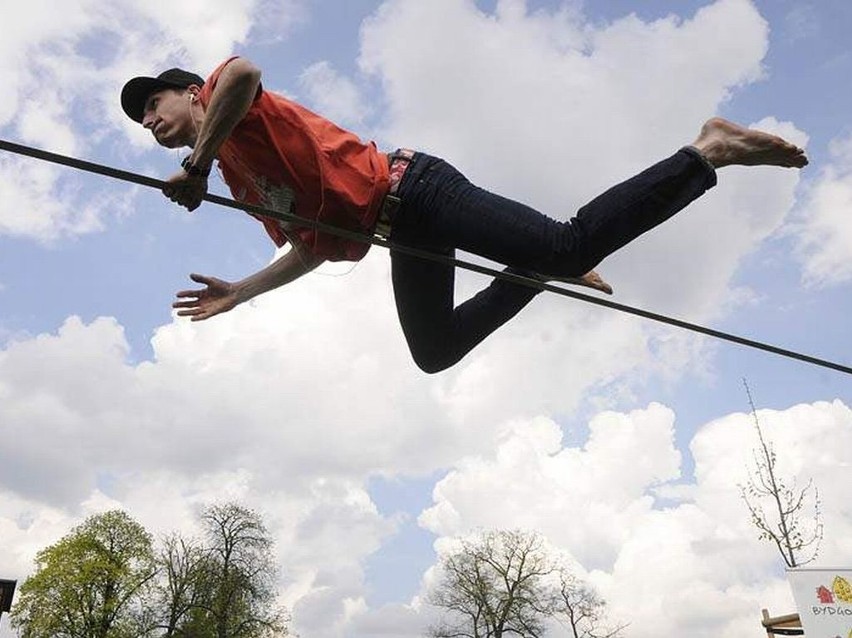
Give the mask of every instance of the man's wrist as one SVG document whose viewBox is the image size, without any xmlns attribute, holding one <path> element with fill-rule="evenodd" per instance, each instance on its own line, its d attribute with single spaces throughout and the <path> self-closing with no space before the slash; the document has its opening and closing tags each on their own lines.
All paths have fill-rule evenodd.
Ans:
<svg viewBox="0 0 852 638">
<path fill-rule="evenodd" d="M 193 177 L 207 177 L 210 175 L 212 164 L 205 166 L 195 163 L 191 160 L 191 156 L 187 156 L 181 161 L 181 166 L 187 174 Z"/>
<path fill-rule="evenodd" d="M 256 290 L 256 286 L 253 283 L 251 277 L 232 283 L 232 292 L 236 301 L 236 305 L 239 305 L 249 300 L 258 295 L 261 291 Z"/>
</svg>

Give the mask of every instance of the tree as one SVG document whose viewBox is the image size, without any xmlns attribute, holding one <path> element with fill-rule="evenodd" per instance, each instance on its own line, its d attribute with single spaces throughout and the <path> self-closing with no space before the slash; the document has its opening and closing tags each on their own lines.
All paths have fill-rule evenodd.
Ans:
<svg viewBox="0 0 852 638">
<path fill-rule="evenodd" d="M 440 625 L 430 628 L 430 635 L 436 638 L 500 638 L 505 635 L 537 637 L 543 635 L 545 620 L 552 604 L 545 582 L 546 577 L 554 572 L 554 566 L 545 553 L 540 536 L 517 531 L 489 531 L 472 541 L 464 541 L 459 551 L 444 558 L 441 563 L 444 578 L 428 597 L 429 602 L 449 612 Z"/>
<path fill-rule="evenodd" d="M 501 530 L 484 532 L 471 540 L 464 541 L 459 549 L 441 560 L 442 579 L 426 598 L 432 604 L 446 611 L 441 623 L 429 629 L 431 638 L 500 638 L 507 636 L 536 638 L 545 635 L 547 620 L 552 618 L 568 624 L 575 638 L 613 638 L 621 633 L 625 625 L 606 628 L 605 603 L 592 589 L 573 574 L 565 565 L 546 550 L 542 538 L 534 533 Z"/>
<path fill-rule="evenodd" d="M 619 635 L 627 625 L 623 624 L 607 627 L 605 616 L 605 601 L 590 587 L 579 579 L 567 569 L 563 568 L 559 570 L 559 584 L 554 601 L 552 612 L 558 619 L 566 623 L 571 630 L 574 638 L 614 638 Z"/>
<path fill-rule="evenodd" d="M 117 510 L 91 517 L 54 545 L 40 551 L 36 558 L 36 572 L 23 583 L 12 618 L 22 638 L 136 638 L 155 635 L 164 638 L 262 638 L 287 635 L 285 611 L 275 606 L 275 571 L 271 540 L 258 514 L 234 504 L 210 507 L 200 516 L 205 533 L 204 540 L 187 539 L 177 534 L 165 537 L 155 555 L 150 535 L 126 514 Z"/>
<path fill-rule="evenodd" d="M 205 534 L 205 555 L 200 566 L 202 574 L 199 582 L 203 584 L 203 593 L 195 607 L 203 613 L 193 615 L 192 621 L 196 626 L 205 625 L 211 627 L 216 638 L 249 638 L 286 635 L 286 614 L 276 603 L 275 577 L 276 570 L 272 553 L 272 542 L 260 517 L 255 511 L 230 503 L 210 507 L 200 516 Z"/>
<path fill-rule="evenodd" d="M 143 635 L 147 630 L 145 620 L 147 616 L 146 595 L 152 579 L 156 574 L 151 538 L 144 528 L 123 512 L 115 510 L 92 516 L 56 543 L 40 551 L 36 557 L 36 572 L 21 585 L 19 600 L 12 612 L 12 622 L 23 638 L 120 638 Z"/>
<path fill-rule="evenodd" d="M 206 575 L 206 553 L 203 547 L 195 541 L 186 539 L 178 534 L 173 534 L 164 538 L 157 558 L 161 573 L 161 581 L 158 587 L 157 606 L 160 618 L 157 628 L 164 631 L 164 638 L 180 636 L 202 636 L 199 627 L 192 626 L 200 604 L 211 597 L 207 590 L 215 584 Z"/>
<path fill-rule="evenodd" d="M 759 442 L 753 453 L 755 465 L 746 484 L 739 486 L 741 497 L 749 509 L 753 523 L 759 530 L 759 539 L 774 543 L 788 567 L 792 568 L 810 563 L 817 557 L 822 536 L 819 493 L 811 478 L 802 490 L 797 489 L 794 479 L 790 485 L 777 474 L 777 455 L 771 442 L 764 436 L 748 384 L 743 380 Z M 813 486 L 813 525 L 806 524 L 803 518 Z M 769 501 L 769 510 L 764 509 L 763 501 Z"/>
</svg>

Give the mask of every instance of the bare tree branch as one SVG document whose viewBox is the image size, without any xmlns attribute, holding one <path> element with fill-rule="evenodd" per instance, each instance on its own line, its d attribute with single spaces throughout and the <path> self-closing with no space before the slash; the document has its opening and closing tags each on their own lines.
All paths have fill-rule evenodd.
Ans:
<svg viewBox="0 0 852 638">
<path fill-rule="evenodd" d="M 811 479 L 802 490 L 797 489 L 795 479 L 789 485 L 777 475 L 777 456 L 772 443 L 765 438 L 747 381 L 743 380 L 759 442 L 753 452 L 754 466 L 745 485 L 739 485 L 741 497 L 748 508 L 753 523 L 759 531 L 758 538 L 774 543 L 787 566 L 792 568 L 810 563 L 817 558 L 823 534 L 819 494 Z M 813 524 L 805 524 L 802 519 L 803 513 L 810 499 L 811 488 L 813 488 Z M 760 502 L 765 500 L 769 502 L 772 514 L 768 514 Z"/>
</svg>

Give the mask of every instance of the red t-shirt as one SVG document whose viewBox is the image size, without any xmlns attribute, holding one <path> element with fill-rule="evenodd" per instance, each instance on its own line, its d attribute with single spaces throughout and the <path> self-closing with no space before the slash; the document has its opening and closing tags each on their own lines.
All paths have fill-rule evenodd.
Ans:
<svg viewBox="0 0 852 638">
<path fill-rule="evenodd" d="M 260 88 L 247 114 L 220 148 L 217 158 L 224 178 L 236 200 L 294 214 L 309 219 L 367 234 L 371 233 L 389 186 L 387 159 L 372 142 L 364 143 L 355 135 L 284 97 Z M 258 217 L 277 246 L 287 243 L 287 233 L 296 234 L 315 255 L 332 261 L 362 259 L 371 245 L 341 238 L 306 227 Z M 234 57 L 219 66 L 206 81 L 199 97 L 202 105 L 207 108 L 221 71 Z"/>
</svg>

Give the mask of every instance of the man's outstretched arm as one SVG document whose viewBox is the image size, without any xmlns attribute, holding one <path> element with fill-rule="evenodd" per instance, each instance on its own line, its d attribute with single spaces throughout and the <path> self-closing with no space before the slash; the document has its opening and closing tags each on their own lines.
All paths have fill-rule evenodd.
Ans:
<svg viewBox="0 0 852 638">
<path fill-rule="evenodd" d="M 318 267 L 325 259 L 314 256 L 305 250 L 298 250 L 294 247 L 279 259 L 263 269 L 238 282 L 230 282 L 198 274 L 190 274 L 191 280 L 206 285 L 204 289 L 179 291 L 175 296 L 180 300 L 173 302 L 173 307 L 178 309 L 178 316 L 188 316 L 193 321 L 200 321 L 228 311 L 240 304 L 256 296 L 289 283 Z"/>
</svg>

